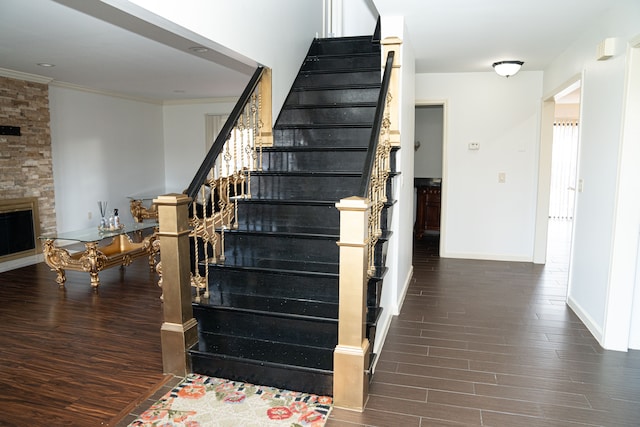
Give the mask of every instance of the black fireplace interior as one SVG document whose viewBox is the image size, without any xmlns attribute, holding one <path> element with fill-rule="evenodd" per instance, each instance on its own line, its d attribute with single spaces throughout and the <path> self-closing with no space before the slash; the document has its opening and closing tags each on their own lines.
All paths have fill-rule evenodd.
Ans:
<svg viewBox="0 0 640 427">
<path fill-rule="evenodd" d="M 0 213 L 0 256 L 13 254 L 35 249 L 36 247 L 34 231 L 33 213 L 30 209 L 10 212 Z"/>
</svg>

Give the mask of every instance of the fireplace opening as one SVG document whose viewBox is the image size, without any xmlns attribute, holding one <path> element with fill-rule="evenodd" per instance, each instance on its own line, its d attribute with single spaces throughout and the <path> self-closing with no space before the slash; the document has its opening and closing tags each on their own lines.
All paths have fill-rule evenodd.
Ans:
<svg viewBox="0 0 640 427">
<path fill-rule="evenodd" d="M 24 198 L 18 199 L 0 200 L 0 262 L 23 257 L 34 255 L 41 252 L 37 243 L 37 239 L 39 232 L 39 223 L 37 205 L 37 198 Z"/>
</svg>

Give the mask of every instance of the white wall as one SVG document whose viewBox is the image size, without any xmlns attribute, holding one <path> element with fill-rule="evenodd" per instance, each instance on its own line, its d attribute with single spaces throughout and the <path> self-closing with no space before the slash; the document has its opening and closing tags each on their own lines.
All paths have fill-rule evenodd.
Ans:
<svg viewBox="0 0 640 427">
<path fill-rule="evenodd" d="M 371 0 L 329 0 L 341 8 L 341 29 L 335 29 L 336 36 L 362 36 L 360 35 L 372 36 L 374 32 L 377 23 L 378 13 Z"/>
<path fill-rule="evenodd" d="M 133 223 L 129 208 L 128 196 L 161 186 L 164 181 L 164 159 L 162 125 L 162 105 L 153 104 L 55 86 L 50 86 L 49 92 L 51 123 L 52 150 L 57 226 L 59 232 L 70 231 L 99 225 L 100 216 L 97 201 L 108 201 L 108 209 L 119 208 L 122 222 Z M 90 211 L 93 219 L 87 218 Z"/>
<path fill-rule="evenodd" d="M 434 105 L 432 106 L 426 106 L 416 107 L 415 116 L 415 140 L 420 142 L 420 147 L 415 153 L 415 159 L 414 163 L 415 167 L 415 177 L 428 178 L 442 178 L 442 170 L 443 140 L 443 105 Z"/>
<path fill-rule="evenodd" d="M 391 226 L 392 236 L 388 243 L 386 264 L 388 269 L 384 279 L 381 298 L 381 305 L 384 309 L 378 323 L 374 352 L 379 353 L 390 325 L 392 316 L 399 314 L 403 301 L 413 273 L 412 261 L 413 229 L 413 153 L 415 100 L 414 95 L 415 59 L 411 42 L 407 35 L 403 17 L 382 17 L 382 38 L 397 37 L 403 40 L 400 53 L 400 82 L 401 92 L 399 97 L 401 148 L 397 153 L 396 169 L 401 173 L 393 179 L 393 199 L 397 201 L 391 210 Z"/>
<path fill-rule="evenodd" d="M 533 240 L 535 224 L 535 199 L 537 179 L 537 160 L 540 101 L 542 90 L 542 72 L 519 72 L 508 79 L 491 72 L 481 73 L 416 74 L 416 104 L 438 100 L 445 100 L 447 111 L 445 158 L 443 182 L 443 213 L 446 217 L 441 232 L 441 256 L 448 257 L 524 261 L 531 261 L 533 256 Z M 468 147 L 469 142 L 479 142 L 480 149 L 472 152 Z M 498 173 L 506 173 L 506 183 L 498 183 Z"/>
<path fill-rule="evenodd" d="M 187 188 L 205 157 L 206 153 L 205 128 L 205 115 L 210 114 L 229 114 L 235 105 L 235 100 L 222 100 L 215 102 L 164 105 L 163 112 L 164 146 L 165 160 L 165 188 L 167 192 L 174 192 L 181 193 Z"/>
<path fill-rule="evenodd" d="M 635 0 L 622 0 L 612 3 L 613 8 L 577 37 L 576 41 L 545 70 L 544 85 L 545 94 L 551 93 L 574 74 L 583 73 L 581 135 L 578 177 L 584 181 L 584 191 L 578 193 L 574 229 L 574 245 L 570 271 L 568 303 L 605 348 L 623 350 L 628 348 L 632 312 L 629 301 L 633 293 L 634 282 L 629 277 L 634 275 L 621 270 L 634 262 L 619 262 L 621 256 L 634 259 L 638 257 L 637 248 L 625 242 L 623 253 L 614 249 L 620 246 L 621 233 L 629 235 L 638 233 L 638 218 L 624 218 L 618 210 L 625 204 L 615 198 L 619 189 L 635 178 L 634 174 L 621 176 L 619 156 L 622 138 L 623 108 L 625 93 L 625 74 L 627 67 L 627 45 L 629 40 L 640 33 L 640 3 Z M 596 61 L 596 47 L 604 38 L 616 38 L 616 56 L 606 61 Z"/>
<path fill-rule="evenodd" d="M 274 119 L 281 107 L 314 37 L 322 32 L 322 0 L 272 0 L 266 1 L 244 0 L 222 1 L 198 0 L 185 0 L 178 2 L 174 0 L 132 0 L 131 2 L 240 54 L 273 69 L 273 107 Z"/>
</svg>

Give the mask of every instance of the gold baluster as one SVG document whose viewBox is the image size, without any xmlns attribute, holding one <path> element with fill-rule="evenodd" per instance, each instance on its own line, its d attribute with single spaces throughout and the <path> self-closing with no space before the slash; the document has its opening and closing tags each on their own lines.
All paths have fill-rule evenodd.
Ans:
<svg viewBox="0 0 640 427">
<path fill-rule="evenodd" d="M 263 145 L 262 134 L 262 129 L 264 125 L 261 119 L 259 114 L 258 116 L 259 120 L 258 121 L 258 133 L 259 137 L 258 140 L 258 147 L 259 151 L 258 158 L 258 171 L 263 171 L 262 162 L 262 149 Z M 258 112 L 262 111 L 262 96 L 260 88 L 263 83 L 261 81 L 258 86 Z"/>
</svg>

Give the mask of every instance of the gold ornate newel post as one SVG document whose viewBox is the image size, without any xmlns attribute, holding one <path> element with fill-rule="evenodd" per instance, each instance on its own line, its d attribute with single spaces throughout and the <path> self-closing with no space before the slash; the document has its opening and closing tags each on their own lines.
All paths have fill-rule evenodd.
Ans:
<svg viewBox="0 0 640 427">
<path fill-rule="evenodd" d="M 400 146 L 400 131 L 399 127 L 400 123 L 399 119 L 400 111 L 400 95 L 401 75 L 400 77 L 401 67 L 401 55 L 402 39 L 395 37 L 388 37 L 380 41 L 383 51 L 382 60 L 384 69 L 384 62 L 387 57 L 388 52 L 394 51 L 394 58 L 393 67 L 389 89 L 389 93 L 392 97 L 389 107 L 389 115 L 391 119 L 390 123 L 389 136 L 391 146 Z"/>
<path fill-rule="evenodd" d="M 367 199 L 353 196 L 341 200 L 336 206 L 340 212 L 340 240 L 338 244 L 340 248 L 339 309 L 339 321 L 338 344 L 334 352 L 334 380 L 333 391 L 334 405 L 341 408 L 363 411 L 368 395 L 368 380 L 366 371 L 369 367 L 369 342 L 365 335 L 366 321 L 366 293 L 368 258 L 368 221 L 370 204 Z"/>
<path fill-rule="evenodd" d="M 260 82 L 259 91 L 259 124 L 258 137 L 260 140 L 260 146 L 269 147 L 273 146 L 272 119 L 272 70 L 266 66 Z"/>
<path fill-rule="evenodd" d="M 161 329 L 161 342 L 164 373 L 184 377 L 191 371 L 187 352 L 188 348 L 197 342 L 197 323 L 194 318 L 191 304 L 192 296 L 190 276 L 189 234 L 190 230 L 188 222 L 188 205 L 191 200 L 188 196 L 181 194 L 167 194 L 159 197 L 153 201 L 157 207 L 159 223 L 159 237 L 161 250 L 162 268 L 163 312 L 164 317 Z"/>
</svg>

